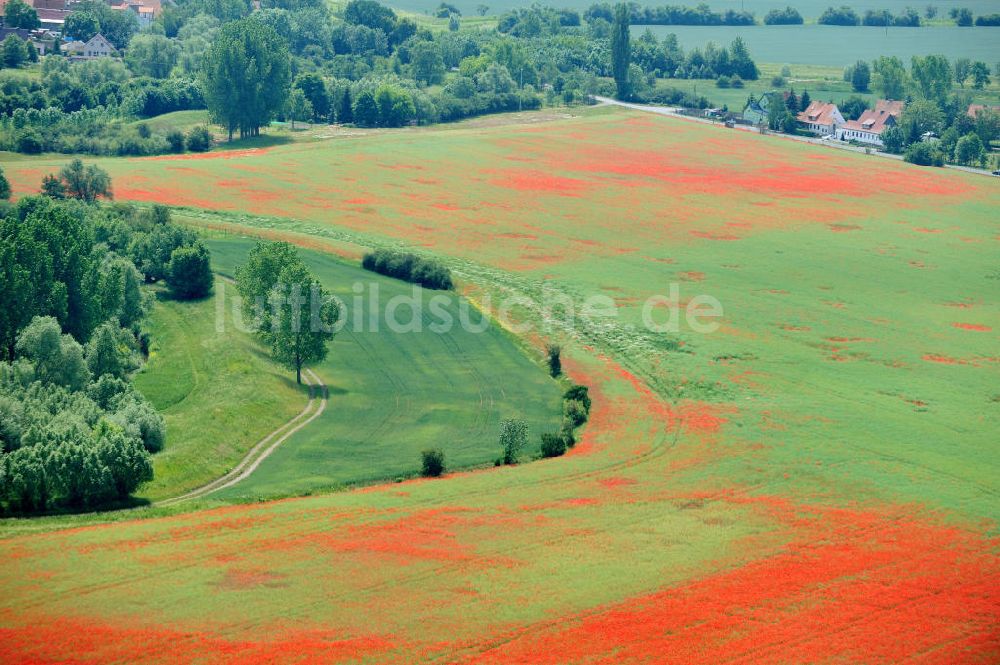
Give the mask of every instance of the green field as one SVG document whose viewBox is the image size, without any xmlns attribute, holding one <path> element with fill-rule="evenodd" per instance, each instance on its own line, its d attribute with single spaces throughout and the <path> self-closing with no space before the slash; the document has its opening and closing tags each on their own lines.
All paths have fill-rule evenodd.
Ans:
<svg viewBox="0 0 1000 665">
<path fill-rule="evenodd" d="M 477 303 L 513 290 L 537 299 L 551 291 L 580 305 L 597 295 L 611 300 L 614 314 L 598 321 L 555 322 L 569 376 L 592 387 L 595 407 L 582 440 L 567 457 L 436 480 L 389 483 L 358 490 L 0 540 L 0 661 L 434 662 L 660 662 L 666 654 L 680 662 L 997 662 L 1000 577 L 997 432 L 1000 427 L 997 179 L 631 111 L 602 106 L 557 119 L 552 113 L 526 114 L 521 124 L 462 123 L 187 159 L 97 160 L 115 179 L 116 198 L 179 203 L 191 224 L 308 239 L 323 247 L 410 247 L 442 257 Z M 409 357 L 400 341 L 341 334 L 320 374 L 331 387 L 331 405 L 320 426 L 280 450 L 289 464 L 336 482 L 340 441 L 367 451 L 380 418 L 400 414 L 383 443 L 415 467 L 410 438 L 423 431 L 421 415 L 454 428 L 457 421 L 425 387 L 439 368 Z M 675 288 L 681 309 L 709 295 L 723 306 L 718 329 L 703 333 L 682 320 L 674 332 L 651 331 L 642 321 L 647 302 Z M 443 340 L 426 341 L 449 374 L 477 366 L 485 377 L 454 382 L 448 403 L 477 404 L 497 361 L 456 363 Z M 334 290 L 348 294 L 359 269 L 306 251 L 310 267 Z M 400 384 L 413 385 L 433 410 L 377 408 Z M 16 192 L 36 186 L 50 156 L 7 168 Z M 211 241 L 218 268 L 231 270 L 248 241 Z M 376 343 L 402 372 L 379 371 L 359 351 Z M 521 319 L 541 327 L 543 308 L 524 307 Z M 260 467 L 260 479 L 277 484 L 292 476 Z M 670 311 L 653 300 L 654 321 L 661 323 Z M 549 381 L 525 358 L 530 376 Z"/>
<path fill-rule="evenodd" d="M 307 265 L 329 291 L 342 299 L 349 310 L 345 326 L 332 343 L 328 359 L 315 368 L 329 387 L 330 405 L 322 416 L 284 443 L 247 479 L 212 496 L 226 499 L 297 493 L 419 474 L 421 450 L 438 446 L 444 450 L 448 467 L 456 469 L 492 463 L 499 453 L 497 442 L 500 419 L 519 418 L 527 422 L 531 439 L 525 458 L 537 453 L 541 432 L 558 431 L 561 423 L 561 390 L 536 360 L 532 361 L 496 323 L 483 333 L 468 332 L 460 326 L 457 296 L 445 308 L 456 322 L 453 331 L 438 335 L 426 327 L 420 332 L 393 332 L 386 321 L 386 309 L 392 298 L 412 296 L 412 285 L 373 274 L 327 255 L 302 250 Z M 215 269 L 230 275 L 254 243 L 245 239 L 209 240 Z M 357 314 L 353 308 L 354 284 L 364 285 L 362 330 L 355 329 Z M 371 331 L 372 286 L 378 288 L 378 331 Z M 434 292 L 425 291 L 421 326 L 430 326 L 435 320 L 427 310 Z M 409 309 L 403 309 L 397 318 L 402 324 L 410 321 Z M 481 315 L 472 309 L 471 321 L 478 324 Z"/>
<path fill-rule="evenodd" d="M 908 64 L 913 55 L 944 54 L 951 60 L 964 57 L 985 62 L 992 68 L 1000 58 L 1000 29 L 985 27 L 959 29 L 953 26 L 935 26 L 916 28 L 890 28 L 811 25 L 795 26 L 760 26 L 749 27 L 723 26 L 633 26 L 633 35 L 637 36 L 649 28 L 659 39 L 670 33 L 676 34 L 683 49 L 702 48 L 709 40 L 719 44 L 729 44 L 738 36 L 743 38 L 755 60 L 759 62 L 834 66 L 842 68 L 861 60 L 871 61 L 881 56 L 897 56 Z"/>
<path fill-rule="evenodd" d="M 211 297 L 199 302 L 183 303 L 163 298 L 157 300 L 148 322 L 152 343 L 149 361 L 135 377 L 135 385 L 165 417 L 168 432 L 165 449 L 154 456 L 154 480 L 140 490 L 140 496 L 154 500 L 176 496 L 224 475 L 259 440 L 301 411 L 307 400 L 306 391 L 295 385 L 294 378 L 271 363 L 251 336 L 232 326 L 231 308 L 225 309 L 226 323 L 222 332 L 216 329 L 216 300 Z M 224 288 L 224 284 L 217 280 L 216 289 Z"/>
<path fill-rule="evenodd" d="M 799 11 L 807 22 L 816 20 L 828 6 L 839 6 L 845 3 L 828 0 L 809 0 L 791 3 L 777 0 L 706 0 L 705 4 L 715 11 L 746 10 L 755 13 L 757 20 L 762 21 L 765 14 L 772 9 L 782 9 L 791 4 Z M 867 9 L 878 10 L 887 9 L 896 14 L 912 5 L 922 14 L 925 7 L 930 4 L 938 8 L 938 20 L 947 19 L 948 9 L 957 4 L 953 2 L 939 2 L 913 3 L 906 0 L 862 0 L 846 3 L 861 16 Z M 453 3 L 465 16 L 475 16 L 479 3 L 488 5 L 490 14 L 498 14 L 515 8 L 531 6 L 526 0 L 503 0 L 491 3 L 480 3 L 473 0 L 457 0 Z M 393 0 L 389 6 L 419 14 L 433 11 L 440 3 L 433 0 Z M 975 15 L 995 13 L 999 11 L 996 0 L 968 0 L 956 5 L 970 8 Z M 590 0 L 546 0 L 545 6 L 572 8 L 583 12 L 594 2 Z M 640 6 L 661 6 L 665 4 L 676 4 L 694 6 L 702 3 L 694 2 L 677 2 L 669 3 L 658 0 L 636 0 Z"/>
</svg>

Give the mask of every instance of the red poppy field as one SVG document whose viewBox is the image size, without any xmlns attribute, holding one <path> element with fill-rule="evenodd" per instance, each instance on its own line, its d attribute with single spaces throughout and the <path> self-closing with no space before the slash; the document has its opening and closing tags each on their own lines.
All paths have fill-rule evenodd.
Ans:
<svg viewBox="0 0 1000 665">
<path fill-rule="evenodd" d="M 515 292 L 539 299 L 552 294 L 578 306 L 595 295 L 615 304 L 613 317 L 566 321 L 541 308 L 519 308 L 530 343 L 561 342 L 567 374 L 590 387 L 595 409 L 580 442 L 563 458 L 325 495 L 248 505 L 205 504 L 187 512 L 0 539 L 0 662 L 678 662 L 994 663 L 1000 660 L 1000 541 L 997 528 L 1000 467 L 1000 265 L 1000 184 L 995 180 L 670 119 L 600 108 L 550 123 L 410 130 L 181 160 L 100 160 L 114 178 L 116 198 L 189 206 L 188 222 L 217 229 L 243 229 L 349 255 L 374 244 L 409 245 L 441 255 L 477 302 Z M 673 284 L 681 308 L 711 295 L 725 310 L 715 332 L 699 332 L 682 317 L 677 332 L 653 332 L 639 325 L 650 295 L 669 295 Z M 29 192 L 58 159 L 5 167 L 16 191 Z M 671 313 L 662 305 L 645 309 L 659 323 Z"/>
</svg>

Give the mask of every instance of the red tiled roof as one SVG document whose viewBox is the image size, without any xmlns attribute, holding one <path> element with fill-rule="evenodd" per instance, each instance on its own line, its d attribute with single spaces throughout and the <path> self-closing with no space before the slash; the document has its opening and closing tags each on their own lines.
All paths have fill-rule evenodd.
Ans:
<svg viewBox="0 0 1000 665">
<path fill-rule="evenodd" d="M 897 121 L 902 113 L 904 106 L 904 101 L 880 100 L 876 103 L 876 108 L 865 110 L 857 120 L 848 121 L 843 125 L 843 129 L 857 131 L 865 131 L 880 135 L 884 129 Z"/>
<path fill-rule="evenodd" d="M 805 111 L 800 112 L 797 116 L 798 122 L 825 125 L 833 125 L 835 122 L 833 114 L 840 111 L 836 105 L 828 102 L 812 101 Z"/>
</svg>

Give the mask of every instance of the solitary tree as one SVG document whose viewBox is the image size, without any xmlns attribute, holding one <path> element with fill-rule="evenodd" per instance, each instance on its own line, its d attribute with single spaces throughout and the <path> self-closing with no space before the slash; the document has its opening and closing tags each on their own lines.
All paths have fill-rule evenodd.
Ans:
<svg viewBox="0 0 1000 665">
<path fill-rule="evenodd" d="M 957 58 L 952 64 L 954 79 L 957 84 L 964 89 L 966 80 L 970 79 L 972 63 L 969 58 Z"/>
<path fill-rule="evenodd" d="M 216 121 L 226 127 L 230 141 L 237 128 L 242 137 L 259 135 L 260 127 L 267 124 L 285 105 L 290 85 L 290 61 L 287 42 L 271 27 L 252 16 L 225 24 L 207 52 L 199 80 L 211 115 Z"/>
<path fill-rule="evenodd" d="M 626 100 L 631 99 L 631 90 L 628 79 L 630 59 L 630 14 L 629 5 L 620 2 L 615 8 L 611 45 L 612 54 L 612 72 L 616 87 L 616 94 L 619 99 Z"/>
<path fill-rule="evenodd" d="M 509 419 L 502 421 L 500 430 L 499 441 L 502 453 L 502 458 L 503 464 L 515 464 L 520 450 L 527 444 L 527 427 L 523 420 Z"/>
<path fill-rule="evenodd" d="M 81 160 L 77 158 L 60 170 L 59 176 L 65 195 L 69 197 L 78 199 L 91 203 L 101 197 L 112 198 L 111 180 L 107 172 L 95 165 L 84 166 Z"/>
<path fill-rule="evenodd" d="M 304 265 L 300 263 L 288 266 L 281 271 L 278 285 L 271 293 L 273 313 L 271 321 L 270 342 L 272 357 L 282 365 L 295 370 L 297 383 L 301 384 L 301 372 L 304 367 L 321 361 L 326 357 L 328 349 L 327 344 L 334 336 L 334 327 L 339 315 L 335 302 L 327 297 L 318 281 L 314 280 Z"/>
<path fill-rule="evenodd" d="M 547 358 L 550 374 L 552 377 L 556 377 L 560 376 L 562 372 L 561 359 L 561 349 L 559 345 L 547 345 Z"/>
</svg>

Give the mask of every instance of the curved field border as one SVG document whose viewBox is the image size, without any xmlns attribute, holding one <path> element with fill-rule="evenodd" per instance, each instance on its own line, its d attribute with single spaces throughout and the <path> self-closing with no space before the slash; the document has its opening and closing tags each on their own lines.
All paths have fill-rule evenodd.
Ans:
<svg viewBox="0 0 1000 665">
<path fill-rule="evenodd" d="M 153 505 L 162 507 L 174 505 L 189 500 L 201 498 L 216 491 L 230 487 L 246 478 L 270 455 L 291 436 L 308 425 L 325 411 L 328 403 L 328 388 L 310 368 L 304 371 L 306 385 L 310 386 L 310 398 L 303 410 L 292 419 L 269 434 L 255 445 L 233 469 L 223 476 L 203 486 L 179 496 L 159 501 Z"/>
</svg>

